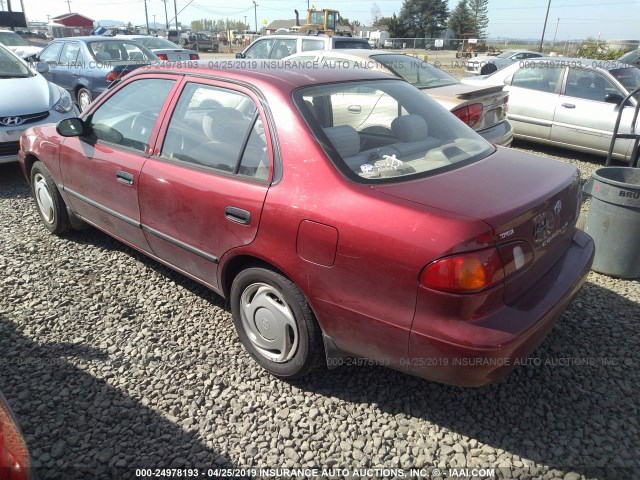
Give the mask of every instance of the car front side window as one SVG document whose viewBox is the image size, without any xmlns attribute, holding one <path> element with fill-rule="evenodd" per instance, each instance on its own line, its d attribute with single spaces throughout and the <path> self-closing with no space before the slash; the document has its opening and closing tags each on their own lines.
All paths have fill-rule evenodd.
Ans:
<svg viewBox="0 0 640 480">
<path fill-rule="evenodd" d="M 259 40 L 251 47 L 247 51 L 244 55 L 244 58 L 251 59 L 264 59 L 268 58 L 271 48 L 274 42 L 274 39 L 267 39 L 263 40 Z"/>
<path fill-rule="evenodd" d="M 571 68 L 568 74 L 565 95 L 583 99 L 604 102 L 605 98 L 607 94 L 616 94 L 624 98 L 624 95 L 613 84 L 598 72 L 581 69 Z"/>
<path fill-rule="evenodd" d="M 40 54 L 38 58 L 40 62 L 53 63 L 57 63 L 59 54 L 62 49 L 63 45 L 62 43 L 53 43 L 45 48 Z"/>
<path fill-rule="evenodd" d="M 145 152 L 148 146 L 150 135 L 160 111 L 175 82 L 174 80 L 164 79 L 142 79 L 130 83 L 124 86 L 108 98 L 86 121 L 89 133 L 94 139 L 115 144 Z"/>
</svg>

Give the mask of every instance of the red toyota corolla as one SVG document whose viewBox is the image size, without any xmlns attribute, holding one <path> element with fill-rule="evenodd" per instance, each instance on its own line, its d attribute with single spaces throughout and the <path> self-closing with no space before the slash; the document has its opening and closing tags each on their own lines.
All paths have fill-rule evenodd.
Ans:
<svg viewBox="0 0 640 480">
<path fill-rule="evenodd" d="M 575 227 L 580 205 L 579 173 L 573 166 L 492 146 L 438 104 L 404 81 L 374 72 L 266 66 L 255 69 L 165 69 L 136 71 L 98 99 L 82 117 L 25 131 L 19 157 L 45 227 L 57 235 L 87 222 L 228 298 L 239 338 L 254 359 L 272 374 L 286 378 L 299 377 L 320 364 L 337 365 L 345 357 L 360 357 L 429 379 L 458 385 L 479 386 L 501 378 L 540 343 L 584 282 L 594 254 L 593 240 Z"/>
</svg>

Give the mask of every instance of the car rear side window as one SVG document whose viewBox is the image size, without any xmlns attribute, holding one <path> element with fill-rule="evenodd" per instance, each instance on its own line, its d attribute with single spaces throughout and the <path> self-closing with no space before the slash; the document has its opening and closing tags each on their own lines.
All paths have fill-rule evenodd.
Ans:
<svg viewBox="0 0 640 480">
<path fill-rule="evenodd" d="M 263 179 L 267 178 L 269 166 L 267 148 L 262 123 L 257 112 L 257 107 L 251 98 L 244 94 L 233 90 L 190 82 L 185 87 L 177 103 L 169 125 L 162 149 L 161 156 L 223 171 Z"/>
<path fill-rule="evenodd" d="M 537 63 L 532 63 L 522 67 L 513 75 L 512 86 L 550 93 L 554 93 L 560 81 L 561 75 L 565 69 L 552 66 L 547 66 Z"/>
<path fill-rule="evenodd" d="M 322 40 L 312 39 L 308 39 L 304 38 L 306 39 L 302 39 L 302 43 L 301 48 L 302 52 L 319 50 L 323 50 L 324 46 L 324 41 Z"/>
<path fill-rule="evenodd" d="M 65 64 L 72 64 L 77 62 L 78 54 L 80 50 L 80 45 L 76 42 L 67 42 L 65 44 L 60 57 L 60 63 Z"/>
<path fill-rule="evenodd" d="M 88 119 L 87 123 L 93 135 L 96 139 L 130 148 L 144 152 L 148 146 L 149 138 L 163 104 L 176 81 L 167 79 L 141 79 L 125 85 L 101 105 Z"/>
</svg>

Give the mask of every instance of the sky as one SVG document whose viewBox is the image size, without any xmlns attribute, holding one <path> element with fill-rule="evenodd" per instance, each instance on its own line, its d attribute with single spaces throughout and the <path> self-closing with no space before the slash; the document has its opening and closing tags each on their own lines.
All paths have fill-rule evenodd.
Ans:
<svg viewBox="0 0 640 480">
<path fill-rule="evenodd" d="M 591 37 L 607 39 L 639 39 L 640 31 L 637 27 L 640 16 L 640 0 L 550 0 L 551 4 L 545 38 L 556 37 L 558 41 Z M 308 4 L 306 0 L 256 0 L 255 12 L 253 0 L 237 0 L 233 2 L 222 0 L 166 0 L 170 20 L 174 15 L 174 1 L 177 5 L 179 22 L 186 23 L 200 18 L 245 20 L 253 30 L 256 16 L 259 27 L 274 20 L 294 18 L 294 9 L 298 9 L 303 18 Z M 489 25 L 488 32 L 490 37 L 523 38 L 540 38 L 549 0 L 489 0 Z M 71 11 L 83 14 L 95 20 L 118 20 L 140 25 L 145 25 L 144 0 L 69 0 Z M 336 0 L 317 1 L 311 0 L 311 4 L 319 8 L 337 8 L 342 16 L 369 25 L 373 19 L 372 5 L 377 5 L 382 16 L 390 16 L 394 13 L 399 14 L 403 0 L 380 0 L 370 1 Z M 69 6 L 66 0 L 22 0 L 28 20 L 47 21 L 47 15 L 54 16 L 69 12 Z M 159 24 L 166 20 L 163 0 L 146 0 L 150 23 L 154 18 Z M 20 10 L 20 0 L 11 0 L 13 10 Z M 448 0 L 449 11 L 454 9 L 459 0 Z M 6 0 L 0 0 L 0 9 L 6 5 Z"/>
</svg>

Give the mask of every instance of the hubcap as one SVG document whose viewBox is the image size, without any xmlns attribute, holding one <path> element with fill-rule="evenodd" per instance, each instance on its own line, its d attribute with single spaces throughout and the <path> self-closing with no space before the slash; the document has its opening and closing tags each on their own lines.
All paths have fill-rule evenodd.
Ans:
<svg viewBox="0 0 640 480">
<path fill-rule="evenodd" d="M 262 283 L 255 283 L 246 288 L 242 294 L 240 301 L 240 309 L 242 325 L 249 339 L 258 352 L 270 361 L 281 363 L 290 360 L 296 353 L 299 341 L 298 329 L 293 313 L 280 293 L 270 285 Z"/>
<path fill-rule="evenodd" d="M 83 111 L 88 107 L 91 102 L 89 96 L 86 92 L 82 92 L 79 96 L 79 105 L 81 110 Z"/>
<path fill-rule="evenodd" d="M 55 211 L 52 196 L 46 181 L 42 174 L 39 173 L 34 176 L 35 193 L 37 204 L 42 216 L 46 223 L 53 224 L 55 220 Z"/>
</svg>

